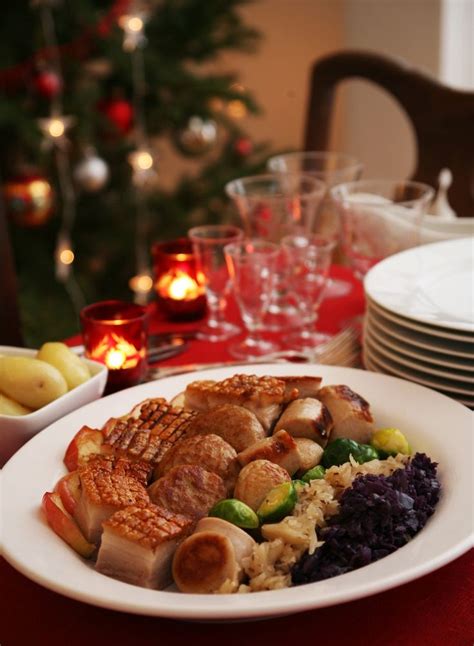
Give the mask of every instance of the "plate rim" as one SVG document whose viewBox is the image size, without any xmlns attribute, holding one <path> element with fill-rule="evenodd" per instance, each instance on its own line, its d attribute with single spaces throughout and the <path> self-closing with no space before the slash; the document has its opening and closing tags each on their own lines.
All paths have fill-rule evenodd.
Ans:
<svg viewBox="0 0 474 646">
<path fill-rule="evenodd" d="M 16 569 L 49 589 L 53 589 L 67 596 L 96 606 L 145 615 L 179 618 L 178 619 L 240 619 L 240 618 L 270 617 L 278 614 L 291 613 L 342 603 L 364 597 L 398 586 L 420 577 L 450 562 L 468 550 L 473 543 L 472 531 L 446 550 L 425 562 L 418 563 L 407 570 L 389 567 L 389 573 L 367 578 L 367 568 L 363 568 L 342 576 L 348 585 L 341 592 L 339 583 L 343 580 L 339 576 L 326 581 L 287 589 L 285 591 L 260 592 L 249 597 L 248 595 L 182 595 L 181 593 L 173 593 L 173 598 L 164 609 L 157 601 L 154 612 L 137 606 L 136 603 L 91 597 L 71 588 L 66 580 L 66 589 L 56 582 L 55 587 L 36 573 L 30 572 L 24 563 L 19 563 L 15 556 L 18 551 L 12 551 L 8 539 L 8 531 L 4 534 L 4 556 Z M 422 389 L 426 397 L 438 399 L 443 396 L 430 389 L 391 376 L 361 370 L 309 364 L 302 367 L 296 364 L 261 364 L 252 366 L 232 366 L 225 369 L 209 370 L 169 378 L 128 389 L 128 395 L 137 395 L 136 400 L 156 383 L 160 389 L 166 381 L 171 387 L 182 385 L 191 379 L 215 375 L 223 379 L 225 374 L 235 374 L 241 370 L 255 374 L 296 374 L 309 370 L 311 374 L 323 373 L 323 378 L 330 383 L 331 375 L 343 375 L 350 382 L 351 376 L 357 375 L 362 382 L 381 388 L 381 382 L 398 385 L 401 389 Z M 52 424 L 29 442 L 5 466 L 2 474 L 2 483 L 8 482 L 15 475 L 17 469 L 23 466 L 23 457 L 53 438 L 56 440 L 48 450 L 61 446 L 61 457 L 69 436 L 58 434 L 59 429 L 75 418 L 87 408 L 87 417 L 93 417 L 96 410 L 101 413 L 101 403 L 114 398 L 113 405 L 125 390 L 83 407 Z M 444 397 L 448 404 L 463 420 L 468 411 L 453 400 Z M 372 568 L 372 573 L 385 570 L 384 562 L 400 553 L 399 551 L 367 567 Z M 105 577 L 115 589 L 125 586 L 135 592 L 143 589 Z M 174 594 L 180 594 L 187 601 L 192 596 L 194 610 L 177 602 Z M 328 588 L 330 593 L 325 595 L 309 594 L 315 587 L 322 592 Z M 28 483 L 27 491 L 36 496 L 35 484 Z M 431 518 L 442 520 L 439 513 Z M 153 595 L 170 594 L 150 591 Z M 53 482 L 54 474 L 47 475 Z M 57 455 L 51 455 L 47 459 L 52 460 Z M 425 533 L 427 528 L 411 542 Z M 98 576 L 104 576 L 85 568 Z M 2 509 L 7 509 L 3 500 Z M 61 540 L 49 533 L 46 535 Z M 78 427 L 72 429 L 70 437 Z M 84 570 L 84 564 L 78 561 Z M 71 550 L 64 545 L 64 550 Z"/>
<path fill-rule="evenodd" d="M 419 332 L 423 333 L 436 338 L 465 343 L 474 343 L 474 334 L 471 336 L 445 329 L 439 326 L 432 325 L 430 326 L 414 319 L 413 320 L 393 312 L 375 301 L 370 295 L 366 294 L 367 308 L 374 310 L 381 316 L 403 327 Z"/>
<path fill-rule="evenodd" d="M 411 347 L 411 344 L 402 339 L 398 339 L 396 344 L 393 336 L 387 333 L 384 335 L 381 334 L 381 327 L 379 327 L 372 317 L 366 317 L 365 322 L 366 329 L 369 329 L 371 335 L 380 343 L 392 351 L 397 351 L 404 355 L 411 357 L 415 357 L 423 361 L 431 361 L 433 364 L 450 368 L 462 370 L 468 373 L 474 373 L 474 357 L 472 364 L 462 357 L 455 357 L 458 359 L 465 360 L 467 365 L 457 364 L 449 354 L 445 353 L 432 351 L 430 355 L 423 353 L 419 346 Z"/>
<path fill-rule="evenodd" d="M 390 374 L 390 376 L 398 377 L 399 379 L 412 382 L 438 392 L 438 388 L 441 393 L 440 393 L 453 399 L 457 399 L 457 396 L 462 397 L 465 395 L 469 397 L 471 393 L 462 391 L 459 389 L 451 389 L 442 385 L 435 385 L 431 384 L 427 381 L 422 381 L 423 377 L 419 378 L 415 375 L 411 375 L 407 372 L 403 375 L 404 368 L 396 366 L 393 370 L 401 370 L 398 374 L 395 372 Z M 373 358 L 373 350 L 366 345 L 363 350 L 366 354 L 368 353 L 370 359 L 372 353 L 372 359 L 378 366 L 384 370 L 392 370 L 391 366 L 384 365 L 385 360 L 377 357 Z M 446 394 L 450 392 L 450 396 Z"/>
<path fill-rule="evenodd" d="M 373 301 L 381 307 L 387 308 L 387 305 L 380 301 L 380 296 L 374 295 L 374 287 L 373 282 L 380 280 L 380 276 L 385 272 L 395 270 L 394 273 L 400 273 L 397 270 L 397 265 L 403 264 L 405 272 L 409 269 L 406 261 L 416 257 L 423 259 L 427 257 L 439 258 L 448 250 L 455 249 L 451 252 L 454 258 L 459 258 L 459 249 L 470 244 L 471 258 L 474 247 L 474 237 L 470 236 L 465 236 L 457 238 L 421 245 L 408 249 L 392 255 L 382 260 L 369 270 L 364 278 L 364 289 L 366 296 L 370 297 Z M 469 333 L 474 333 L 474 321 L 444 321 L 445 325 L 441 325 L 419 314 L 408 314 L 405 312 L 402 316 L 414 321 L 424 324 L 430 327 L 438 327 L 445 328 L 448 332 L 452 330 L 465 331 Z M 412 277 L 416 282 L 416 276 Z"/>
<path fill-rule="evenodd" d="M 424 333 L 406 328 L 405 333 L 410 335 L 407 341 L 407 337 L 403 335 L 402 331 L 394 330 L 392 326 L 399 326 L 403 331 L 403 327 L 392 321 L 383 319 L 375 310 L 368 308 L 366 311 L 365 317 L 370 319 L 374 324 L 386 334 L 395 339 L 399 339 L 409 344 L 438 353 L 444 354 L 447 352 L 454 356 L 474 360 L 474 352 L 470 354 L 466 352 L 444 346 L 437 346 L 432 343 L 433 338 L 440 340 L 441 338 L 428 336 L 428 340 L 420 340 L 412 336 L 413 333 L 420 335 Z M 451 343 L 462 343 L 455 340 L 447 340 Z M 381 321 L 376 317 L 381 317 Z"/>
<path fill-rule="evenodd" d="M 441 377 L 451 381 L 455 381 L 464 382 L 462 376 L 457 373 L 453 374 L 443 370 L 442 369 L 432 368 L 426 360 L 419 360 L 424 364 L 420 368 L 413 362 L 408 359 L 405 359 L 405 355 L 399 356 L 392 350 L 384 345 L 383 342 L 379 342 L 373 335 L 368 327 L 366 327 L 364 333 L 364 343 L 366 339 L 369 344 L 378 352 L 389 359 L 420 372 L 424 372 L 428 375 L 432 375 Z M 472 374 L 465 383 L 469 385 L 471 378 L 473 388 L 474 390 L 474 374 Z"/>
</svg>

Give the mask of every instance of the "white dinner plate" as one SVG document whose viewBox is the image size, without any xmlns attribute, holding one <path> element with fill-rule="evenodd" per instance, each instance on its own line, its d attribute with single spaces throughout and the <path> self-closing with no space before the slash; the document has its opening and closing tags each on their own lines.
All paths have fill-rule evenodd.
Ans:
<svg viewBox="0 0 474 646">
<path fill-rule="evenodd" d="M 396 362 L 400 365 L 408 367 L 424 373 L 428 375 L 432 375 L 467 385 L 472 387 L 474 396 L 474 375 L 468 372 L 460 372 L 456 370 L 441 367 L 434 364 L 429 360 L 421 360 L 402 354 L 387 347 L 384 343 L 379 341 L 377 337 L 372 334 L 370 327 L 366 325 L 364 331 L 364 342 L 374 349 L 383 356 Z"/>
<path fill-rule="evenodd" d="M 394 342 L 402 341 L 419 348 L 429 350 L 435 353 L 449 354 L 456 358 L 466 359 L 472 363 L 474 360 L 474 344 L 453 340 L 435 337 L 418 332 L 404 327 L 386 319 L 381 316 L 368 304 L 366 315 L 369 320 L 371 325 L 375 326 L 382 333 L 391 337 L 395 340 Z"/>
<path fill-rule="evenodd" d="M 412 320 L 452 330 L 464 331 L 470 333 L 474 332 L 474 237 L 446 241 L 415 247 L 389 257 L 376 264 L 367 274 L 364 281 L 365 291 L 370 299 L 385 309 Z"/>
<path fill-rule="evenodd" d="M 367 295 L 367 307 L 370 311 L 374 311 L 378 313 L 380 317 L 395 323 L 407 329 L 423 333 L 423 334 L 444 340 L 457 341 L 467 344 L 471 344 L 474 349 L 474 335 L 466 332 L 444 328 L 436 325 L 429 325 L 405 318 L 393 312 L 387 310 L 376 303 Z"/>
<path fill-rule="evenodd" d="M 469 398 L 474 398 L 474 386 L 468 383 L 461 382 L 457 382 L 427 374 L 420 370 L 413 369 L 399 363 L 399 362 L 381 355 L 370 343 L 364 343 L 364 349 L 372 359 L 376 361 L 378 365 L 385 369 L 388 374 L 394 375 L 440 391 L 444 394 L 448 394 L 453 397 L 460 395 Z"/>
<path fill-rule="evenodd" d="M 372 337 L 380 344 L 389 349 L 402 355 L 430 363 L 435 366 L 440 366 L 454 369 L 464 371 L 468 373 L 474 373 L 474 356 L 470 359 L 454 356 L 451 354 L 423 349 L 404 340 L 395 338 L 380 327 L 370 313 L 365 318 L 365 326 L 369 330 Z"/>
<path fill-rule="evenodd" d="M 4 557 L 20 572 L 45 587 L 72 598 L 98 606 L 133 613 L 183 619 L 210 620 L 262 618 L 328 606 L 368 596 L 413 580 L 440 567 L 466 552 L 473 544 L 472 512 L 473 501 L 472 472 L 472 415 L 466 408 L 431 390 L 394 378 L 360 370 L 326 366 L 278 364 L 231 367 L 172 377 L 125 390 L 88 405 L 53 424 L 30 441 L 8 462 L 3 471 L 2 519 Z M 442 484 L 442 496 L 435 512 L 425 527 L 411 542 L 394 553 L 368 566 L 328 580 L 287 589 L 239 595 L 197 595 L 144 589 L 109 578 L 97 572 L 54 534 L 47 525 L 40 511 L 42 492 L 52 489 L 65 470 L 62 460 L 66 446 L 81 425 L 100 426 L 110 417 L 127 413 L 138 401 L 151 396 L 173 397 L 194 379 L 220 379 L 243 372 L 264 375 L 283 375 L 298 374 L 321 375 L 325 384 L 347 384 L 369 401 L 378 427 L 396 426 L 406 431 L 414 450 L 425 452 L 439 464 L 439 477 Z"/>
<path fill-rule="evenodd" d="M 386 364 L 382 365 L 374 357 L 367 348 L 364 348 L 362 352 L 362 363 L 367 370 L 387 375 L 391 375 L 397 378 L 401 374 L 397 369 L 393 369 Z M 437 389 L 442 395 L 451 398 L 457 402 L 472 409 L 474 408 L 474 399 L 464 395 L 443 392 Z"/>
</svg>

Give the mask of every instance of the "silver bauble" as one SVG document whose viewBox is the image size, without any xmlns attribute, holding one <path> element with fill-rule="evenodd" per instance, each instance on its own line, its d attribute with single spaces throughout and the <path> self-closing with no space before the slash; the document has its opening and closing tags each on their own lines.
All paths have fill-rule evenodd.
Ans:
<svg viewBox="0 0 474 646">
<path fill-rule="evenodd" d="M 87 155 L 81 162 L 80 161 L 74 170 L 74 178 L 78 186 L 86 192 L 96 192 L 103 188 L 107 182 L 109 177 L 109 168 L 105 161 L 95 154 Z"/>
<path fill-rule="evenodd" d="M 198 116 L 192 116 L 188 121 L 185 127 L 177 132 L 176 139 L 176 143 L 179 149 L 185 154 L 192 156 L 197 156 L 208 152 L 216 142 L 217 138 L 217 126 L 216 122 L 210 119 L 203 119 Z"/>
</svg>

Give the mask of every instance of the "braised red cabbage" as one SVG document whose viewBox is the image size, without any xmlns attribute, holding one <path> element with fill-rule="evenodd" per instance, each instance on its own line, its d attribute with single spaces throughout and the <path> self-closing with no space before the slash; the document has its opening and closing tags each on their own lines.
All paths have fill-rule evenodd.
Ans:
<svg viewBox="0 0 474 646">
<path fill-rule="evenodd" d="M 440 494 L 440 485 L 436 475 L 437 465 L 424 454 L 417 453 L 405 468 L 398 469 L 389 476 L 362 475 L 355 479 L 352 485 L 341 496 L 339 513 L 330 520 L 327 526 L 318 532 L 318 538 L 326 542 L 312 554 L 305 553 L 292 569 L 292 584 L 297 585 L 322 580 L 348 572 L 378 560 L 391 553 L 407 543 L 413 536 L 423 528 L 427 520 L 433 513 Z"/>
</svg>

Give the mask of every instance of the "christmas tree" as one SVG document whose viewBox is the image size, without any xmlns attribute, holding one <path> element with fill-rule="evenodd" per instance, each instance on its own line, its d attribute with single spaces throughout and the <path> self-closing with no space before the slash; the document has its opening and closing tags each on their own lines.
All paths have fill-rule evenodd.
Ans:
<svg viewBox="0 0 474 646">
<path fill-rule="evenodd" d="M 238 116 L 259 111 L 251 93 L 238 84 L 235 75 L 210 73 L 209 65 L 225 50 L 253 51 L 260 35 L 243 22 L 238 10 L 245 0 L 163 0 L 158 3 L 121 0 L 77 0 L 73 3 L 20 0 L 5 7 L 2 17 L 0 88 L 3 96 L 0 106 L 0 163 L 3 191 L 20 286 L 20 299 L 25 341 L 34 347 L 47 340 L 64 338 L 78 330 L 78 311 L 84 303 L 110 298 L 151 298 L 150 243 L 186 234 L 192 223 L 223 221 L 229 212 L 223 189 L 228 180 L 260 171 L 268 154 L 265 145 L 252 142 L 242 130 Z M 167 138 L 184 157 L 201 159 L 197 175 L 182 174 L 172 191 L 160 187 L 160 161 L 156 157 L 156 141 Z"/>
</svg>

